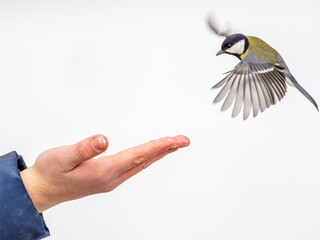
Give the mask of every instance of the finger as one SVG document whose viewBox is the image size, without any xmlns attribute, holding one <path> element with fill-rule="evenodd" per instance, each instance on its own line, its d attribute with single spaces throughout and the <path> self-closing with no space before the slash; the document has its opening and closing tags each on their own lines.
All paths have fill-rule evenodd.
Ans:
<svg viewBox="0 0 320 240">
<path fill-rule="evenodd" d="M 178 150 L 180 148 L 172 148 L 174 149 L 170 149 L 144 162 L 136 166 L 121 174 L 114 182 L 114 188 L 118 186 L 125 181 L 135 175 L 148 167 L 155 162 L 159 160 L 169 154 L 174 152 Z"/>
<path fill-rule="evenodd" d="M 170 149 L 176 149 L 190 145 L 190 140 L 184 136 L 180 135 L 173 137 L 167 137 L 156 140 L 151 141 L 133 148 L 128 149 L 120 152 L 114 156 L 117 159 L 113 163 L 116 171 L 118 175 L 141 164 Z"/>
<path fill-rule="evenodd" d="M 64 170 L 68 171 L 72 170 L 74 168 L 79 164 L 84 161 L 88 160 L 100 154 L 106 150 L 108 146 L 108 141 L 106 137 L 102 135 L 97 135 L 90 137 L 83 140 L 75 144 L 61 147 L 60 152 L 60 156 L 62 157 L 63 155 L 63 159 L 65 166 Z"/>
</svg>

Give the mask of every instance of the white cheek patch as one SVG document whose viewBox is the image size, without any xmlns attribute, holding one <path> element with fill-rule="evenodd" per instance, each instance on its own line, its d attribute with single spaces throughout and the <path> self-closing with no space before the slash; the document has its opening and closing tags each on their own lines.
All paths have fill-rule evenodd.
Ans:
<svg viewBox="0 0 320 240">
<path fill-rule="evenodd" d="M 225 51 L 232 54 L 237 54 L 241 55 L 244 51 L 245 44 L 245 40 L 244 39 L 234 44 L 234 45 L 227 49 Z"/>
</svg>

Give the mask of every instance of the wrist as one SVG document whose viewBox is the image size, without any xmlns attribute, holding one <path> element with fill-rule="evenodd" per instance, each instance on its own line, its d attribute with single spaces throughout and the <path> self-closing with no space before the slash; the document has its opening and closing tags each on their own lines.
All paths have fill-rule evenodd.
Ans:
<svg viewBox="0 0 320 240">
<path fill-rule="evenodd" d="M 40 213 L 57 204 L 59 203 L 54 203 L 53 199 L 48 196 L 46 190 L 45 192 L 46 187 L 41 185 L 45 185 L 45 184 L 33 166 L 30 167 L 20 172 L 20 175 L 28 194 L 35 207 L 39 213 Z"/>
</svg>

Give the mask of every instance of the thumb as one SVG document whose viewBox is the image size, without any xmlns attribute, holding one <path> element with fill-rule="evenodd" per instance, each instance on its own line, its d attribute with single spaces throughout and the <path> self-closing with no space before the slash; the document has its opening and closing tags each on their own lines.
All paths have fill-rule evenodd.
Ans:
<svg viewBox="0 0 320 240">
<path fill-rule="evenodd" d="M 76 166 L 82 162 L 90 159 L 100 154 L 105 151 L 108 147 L 108 142 L 107 138 L 103 135 L 96 135 L 85 139 L 75 144 L 67 146 L 62 147 L 60 150 L 61 155 L 59 156 L 64 156 L 65 160 L 66 168 L 65 170 L 69 171 L 76 167 Z"/>
</svg>

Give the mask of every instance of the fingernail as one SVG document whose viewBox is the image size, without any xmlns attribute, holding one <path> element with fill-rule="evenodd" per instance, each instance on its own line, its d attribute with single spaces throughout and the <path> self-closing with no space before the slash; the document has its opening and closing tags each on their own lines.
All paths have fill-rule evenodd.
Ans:
<svg viewBox="0 0 320 240">
<path fill-rule="evenodd" d="M 190 140 L 189 139 L 185 139 L 182 144 L 183 147 L 189 146 L 190 144 Z"/>
<path fill-rule="evenodd" d="M 105 137 L 101 135 L 100 135 L 96 137 L 95 137 L 92 142 L 93 145 L 95 149 L 101 151 L 101 150 L 105 150 L 107 146 L 107 141 Z"/>
</svg>

